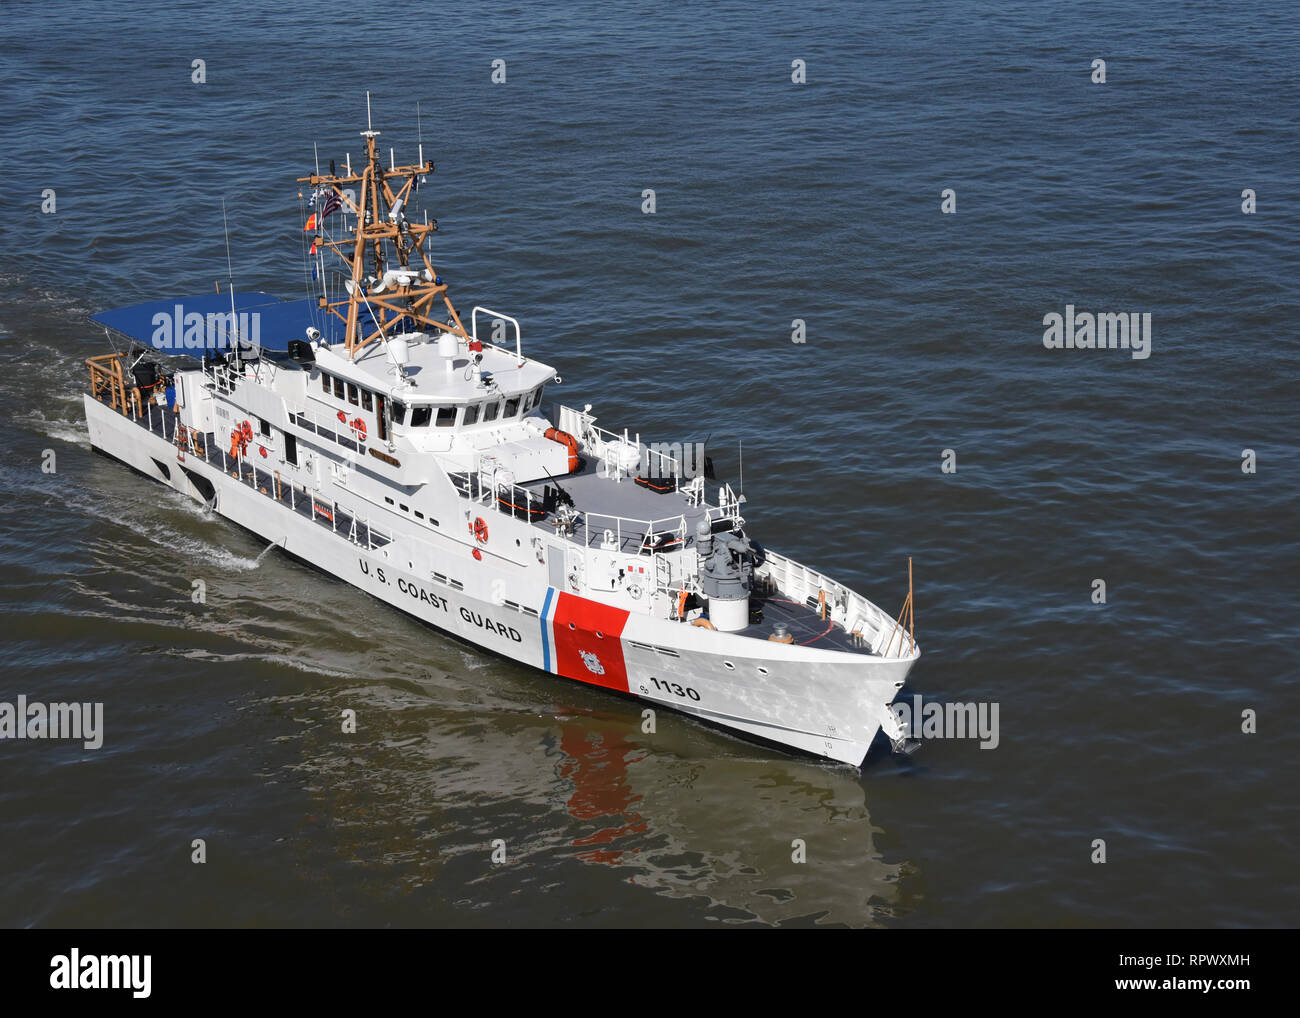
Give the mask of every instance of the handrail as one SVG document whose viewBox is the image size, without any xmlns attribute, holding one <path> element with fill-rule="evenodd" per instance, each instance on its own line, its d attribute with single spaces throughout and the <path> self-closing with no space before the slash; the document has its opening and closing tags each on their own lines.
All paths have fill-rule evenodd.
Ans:
<svg viewBox="0 0 1300 1018">
<path fill-rule="evenodd" d="M 477 313 L 481 310 L 486 314 L 494 316 L 499 319 L 512 323 L 516 330 L 516 354 L 519 365 L 523 364 L 520 327 L 518 320 L 512 317 L 477 304 L 471 311 L 471 334 L 474 341 L 481 342 L 478 337 L 476 319 Z"/>
<path fill-rule="evenodd" d="M 621 550 L 624 538 L 623 530 L 628 529 L 629 535 L 642 534 L 643 546 L 651 546 L 651 554 L 659 554 L 653 550 L 653 542 L 662 536 L 674 534 L 684 543 L 687 535 L 684 514 L 652 519 L 640 519 L 579 509 L 572 531 L 556 535 L 574 543 L 580 542 L 577 532 L 580 527 L 583 533 L 581 544 L 590 549 L 594 534 L 598 539 L 604 531 L 613 530 L 617 547 Z M 467 488 L 462 492 L 469 500 L 484 506 L 493 505 L 498 497 L 505 496 L 512 506 L 525 506 L 525 518 L 531 520 L 533 504 L 541 504 L 542 498 L 534 491 L 512 482 L 508 483 L 498 479 L 490 463 L 481 462 L 477 471 L 467 473 Z M 500 509 L 504 514 L 513 515 L 509 510 Z"/>
<path fill-rule="evenodd" d="M 896 624 L 894 619 L 862 595 L 818 572 L 787 557 L 765 549 L 763 565 L 758 569 L 758 579 L 771 579 L 786 596 L 801 603 L 824 594 L 826 599 L 826 609 L 831 620 L 840 624 L 852 635 L 857 635 L 869 646 L 872 652 L 883 657 L 908 658 L 917 656 L 918 652 L 914 644 L 910 648 L 905 640 L 895 650 L 892 646 L 891 631 Z"/>
<path fill-rule="evenodd" d="M 231 367 L 229 360 L 218 362 L 202 361 L 200 369 L 204 375 L 210 377 L 214 384 L 220 384 L 217 375 L 218 370 L 225 372 L 231 380 L 232 385 L 235 380 L 245 381 L 250 380 L 263 384 L 269 384 L 262 379 L 262 369 L 263 361 L 260 357 L 250 363 L 240 360 L 241 370 L 237 371 Z"/>
<path fill-rule="evenodd" d="M 640 441 L 640 434 L 629 437 L 626 430 L 620 435 L 596 425 L 589 414 L 561 404 L 555 404 L 559 411 L 555 424 L 559 429 L 573 433 L 581 446 L 585 446 L 588 454 L 600 458 L 605 448 L 615 444 L 635 445 L 638 450 L 638 460 L 645 461 L 652 457 L 658 457 L 660 470 L 656 476 L 681 476 L 681 464 L 676 458 L 649 448 Z M 667 464 L 672 464 L 671 472 L 665 473 L 663 468 Z"/>
<path fill-rule="evenodd" d="M 390 528 L 380 528 L 375 525 L 371 516 L 360 514 L 356 509 L 340 505 L 336 498 L 319 504 L 327 509 L 332 532 L 338 533 L 335 517 L 335 512 L 342 512 L 351 519 L 349 539 L 357 543 L 354 537 L 357 523 L 362 523 L 366 529 L 368 549 L 373 550 L 375 537 L 383 538 L 389 545 L 396 541 L 396 533 Z M 291 479 L 286 482 L 279 475 L 279 471 L 271 471 L 261 468 L 261 473 L 270 475 L 277 490 L 288 489 L 290 499 L 288 508 L 296 512 L 298 495 L 307 499 L 311 507 L 310 522 L 318 523 L 326 513 L 318 511 L 318 504 L 314 492 L 304 484 L 297 484 Z M 234 475 L 242 484 L 246 481 L 244 470 L 247 457 L 241 452 L 232 457 L 222 448 L 220 452 L 223 471 L 229 475 L 232 459 L 235 467 Z M 247 483 L 256 490 L 256 481 L 259 469 L 254 461 L 248 464 L 249 475 Z M 278 495 L 271 495 L 269 491 L 265 495 L 283 505 L 283 499 Z M 205 460 L 212 462 L 206 454 Z"/>
<path fill-rule="evenodd" d="M 318 418 L 318 414 L 305 405 L 301 410 L 286 409 L 290 423 L 296 423 L 293 418 L 305 418 L 318 434 L 323 426 L 332 433 L 338 434 L 340 425 L 346 429 L 344 437 L 352 437 L 350 425 L 345 422 L 338 422 L 337 417 L 337 412 L 331 416 Z M 329 426 L 321 423 L 322 418 Z"/>
<path fill-rule="evenodd" d="M 169 414 L 164 411 L 159 416 L 159 431 L 154 433 L 152 412 L 147 407 L 144 415 L 139 414 L 133 402 L 128 409 L 112 408 L 177 447 L 178 452 L 202 457 L 204 462 L 216 468 L 218 454 L 222 471 L 256 490 L 259 473 L 273 483 L 277 494 L 272 495 L 268 489 L 265 496 L 284 505 L 281 490 L 288 488 L 290 509 L 296 511 L 297 494 L 310 500 L 312 507 L 311 521 L 319 522 L 316 512 L 315 494 L 304 484 L 299 485 L 281 478 L 278 471 L 260 467 L 241 453 L 231 457 L 221 445 L 217 432 L 211 432 L 215 441 L 209 442 L 204 433 L 176 418 L 169 435 L 167 425 Z M 367 548 L 374 550 L 376 537 L 392 545 L 396 540 L 396 532 L 390 528 L 382 528 L 375 525 L 371 516 L 362 515 L 353 508 L 340 506 L 337 500 L 331 499 L 331 529 L 338 533 L 333 517 L 333 510 L 341 511 L 352 520 L 351 533 L 355 533 L 358 522 L 366 527 Z M 350 533 L 349 538 L 359 543 Z"/>
</svg>

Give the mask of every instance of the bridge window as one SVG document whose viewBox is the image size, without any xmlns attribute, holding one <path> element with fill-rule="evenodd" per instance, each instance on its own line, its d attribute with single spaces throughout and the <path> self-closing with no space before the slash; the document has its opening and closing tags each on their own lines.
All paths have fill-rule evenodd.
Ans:
<svg viewBox="0 0 1300 1018">
<path fill-rule="evenodd" d="M 349 403 L 353 405 L 359 405 L 359 400 L 358 389 L 356 385 L 352 383 L 347 383 L 347 398 Z"/>
<path fill-rule="evenodd" d="M 493 401 L 485 405 L 482 419 L 484 423 L 493 421 L 497 418 L 500 408 L 500 401 Z"/>
<path fill-rule="evenodd" d="M 391 418 L 394 423 L 403 424 L 406 412 L 406 405 L 395 400 L 391 404 Z"/>
<path fill-rule="evenodd" d="M 503 413 L 503 419 L 507 419 L 515 417 L 519 407 L 520 397 L 515 397 L 506 401 Z"/>
<path fill-rule="evenodd" d="M 362 408 L 367 411 L 373 411 L 372 400 L 372 395 L 370 391 L 362 389 L 360 395 Z"/>
<path fill-rule="evenodd" d="M 437 407 L 436 427 L 451 427 L 455 424 L 457 413 L 457 408 L 453 406 L 451 407 Z"/>
<path fill-rule="evenodd" d="M 432 407 L 428 405 L 414 405 L 411 409 L 411 414 L 410 427 L 427 427 L 432 419 Z"/>
<path fill-rule="evenodd" d="M 331 377 L 327 372 L 321 371 L 322 391 L 328 395 L 331 390 Z"/>
<path fill-rule="evenodd" d="M 463 426 L 468 426 L 477 423 L 480 409 L 480 404 L 471 404 L 466 406 L 463 421 Z"/>
<path fill-rule="evenodd" d="M 342 379 L 335 377 L 333 380 L 333 393 L 335 397 L 341 400 L 344 398 L 344 386 L 345 384 Z"/>
</svg>

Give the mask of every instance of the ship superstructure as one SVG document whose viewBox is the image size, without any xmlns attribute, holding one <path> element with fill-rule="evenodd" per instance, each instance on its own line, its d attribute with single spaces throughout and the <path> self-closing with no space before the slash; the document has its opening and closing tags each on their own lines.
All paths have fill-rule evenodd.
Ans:
<svg viewBox="0 0 1300 1018">
<path fill-rule="evenodd" d="M 911 593 L 898 620 L 843 584 L 760 545 L 747 534 L 743 497 L 629 433 L 599 428 L 589 406 L 579 409 L 547 401 L 548 389 L 560 381 L 554 368 L 525 355 L 518 320 L 480 306 L 463 322 L 427 250 L 437 222 L 407 216 L 418 188 L 434 170 L 433 162 L 386 166 L 375 130 L 366 130 L 363 166 L 301 178 L 312 198 L 305 239 L 320 291 L 305 301 L 228 293 L 135 305 L 94 316 L 132 346 L 88 361 L 92 385 L 84 401 L 92 444 L 317 567 L 457 637 L 545 671 L 667 706 L 742 733 L 857 766 L 882 727 L 897 750 L 906 742 L 891 705 L 919 654 L 910 623 Z M 156 359 L 157 350 L 202 356 L 201 365 L 170 369 Z M 343 267 L 329 286 L 325 257 Z"/>
</svg>

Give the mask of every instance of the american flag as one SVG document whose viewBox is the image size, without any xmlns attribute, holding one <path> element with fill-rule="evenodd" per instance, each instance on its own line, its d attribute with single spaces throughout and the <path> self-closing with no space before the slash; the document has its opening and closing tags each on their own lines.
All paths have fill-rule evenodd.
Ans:
<svg viewBox="0 0 1300 1018">
<path fill-rule="evenodd" d="M 322 219 L 338 209 L 342 206 L 341 200 L 336 193 L 331 192 L 323 205 L 321 212 Z"/>
</svg>

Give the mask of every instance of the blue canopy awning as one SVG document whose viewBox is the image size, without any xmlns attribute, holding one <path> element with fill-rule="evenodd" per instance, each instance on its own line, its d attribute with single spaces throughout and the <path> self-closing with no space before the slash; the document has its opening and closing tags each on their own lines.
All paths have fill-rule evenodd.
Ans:
<svg viewBox="0 0 1300 1018">
<path fill-rule="evenodd" d="M 231 295 L 213 294 L 147 302 L 102 312 L 91 316 L 92 320 L 160 352 L 200 357 L 208 351 L 229 351 L 237 343 L 283 353 L 291 339 L 305 339 L 309 326 L 318 329 L 326 341 L 333 343 L 343 340 L 345 325 L 338 317 L 320 308 L 314 299 L 287 300 L 264 293 L 235 293 L 233 320 Z"/>
</svg>

